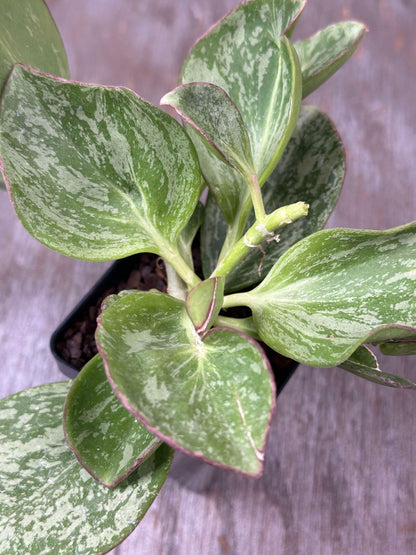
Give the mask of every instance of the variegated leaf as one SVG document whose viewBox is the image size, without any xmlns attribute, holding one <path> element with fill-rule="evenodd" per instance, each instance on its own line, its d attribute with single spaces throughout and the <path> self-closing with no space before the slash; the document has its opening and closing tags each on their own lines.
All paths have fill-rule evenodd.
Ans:
<svg viewBox="0 0 416 555">
<path fill-rule="evenodd" d="M 219 158 L 239 172 L 247 182 L 255 172 L 251 149 L 250 141 L 239 110 L 224 90 L 211 83 L 199 83 L 191 83 L 180 86 L 164 96 L 161 100 L 161 104 L 172 106 L 187 124 L 191 125 L 205 140 L 204 142 Z"/>
<path fill-rule="evenodd" d="M 0 90 L 2 90 L 15 63 L 20 62 L 39 70 L 63 77 L 69 78 L 69 69 L 65 50 L 60 36 L 44 0 L 17 1 L 11 0 L 0 0 Z"/>
<path fill-rule="evenodd" d="M 24 226 L 41 242 L 58 252 L 81 259 L 100 260 L 120 258 L 136 252 L 147 251 L 162 255 L 176 246 L 179 235 L 192 215 L 198 200 L 201 179 L 195 150 L 181 126 L 172 118 L 126 89 L 101 87 L 64 81 L 38 73 L 19 65 L 15 67 L 2 100 L 0 118 L 0 154 L 16 211 Z"/>
<path fill-rule="evenodd" d="M 215 277 L 202 282 L 189 291 L 185 303 L 187 312 L 195 327 L 196 332 L 201 334 L 210 328 L 216 319 L 221 309 L 224 295 L 224 285 L 225 279 L 222 277 Z"/>
<path fill-rule="evenodd" d="M 390 387 L 404 389 L 416 389 L 416 384 L 408 379 L 404 378 L 388 373 L 382 372 L 379 367 L 376 357 L 366 346 L 360 346 L 348 359 L 339 365 L 340 368 L 348 371 L 360 377 L 380 385 L 384 385 Z"/>
<path fill-rule="evenodd" d="M 231 167 L 224 164 L 212 150 L 206 146 L 200 134 L 190 125 L 186 125 L 185 128 L 195 147 L 197 152 L 202 173 L 210 191 L 219 207 L 221 212 L 230 225 L 236 225 L 245 204 L 250 199 L 249 190 L 247 184 L 239 173 Z"/>
<path fill-rule="evenodd" d="M 269 364 L 258 344 L 247 336 L 226 328 L 214 328 L 201 339 L 186 312 L 184 302 L 161 293 L 136 292 L 121 298 L 102 313 L 97 333 L 98 348 L 103 356 L 109 378 L 116 393 L 126 407 L 152 431 L 172 446 L 198 458 L 202 458 L 216 465 L 233 469 L 251 476 L 257 476 L 262 472 L 264 449 L 269 423 L 275 400 L 275 388 Z"/>
<path fill-rule="evenodd" d="M 114 393 L 107 378 L 101 356 L 97 355 L 87 363 L 73 383 L 67 397 L 64 410 L 64 429 L 67 442 L 80 462 L 93 477 L 108 487 L 114 487 L 130 474 L 153 452 L 160 446 L 161 442 L 124 408 Z"/>
<path fill-rule="evenodd" d="M 320 31 L 308 39 L 296 42 L 294 45 L 298 54 L 302 70 L 303 90 L 302 94 L 304 98 L 310 94 L 333 75 L 352 55 L 355 51 L 364 35 L 367 31 L 366 27 L 361 23 L 352 21 L 347 21 L 334 24 Z"/>
<path fill-rule="evenodd" d="M 167 445 L 163 445 L 117 488 L 109 490 L 97 482 L 82 468 L 66 445 L 62 428 L 62 409 L 71 382 L 62 382 L 33 388 L 0 401 L 0 521 L 0 554 L 8 555 L 21 553 L 27 555 L 43 555 L 47 553 L 74 553 L 88 555 L 107 552 L 117 545 L 137 526 L 158 493 L 167 475 L 172 459 L 172 451 Z"/>
<path fill-rule="evenodd" d="M 265 205 L 269 213 L 281 206 L 288 205 L 300 200 L 309 204 L 308 216 L 282 228 L 278 242 L 263 243 L 264 254 L 260 249 L 256 248 L 245 258 L 227 278 L 226 291 L 238 290 L 249 286 L 260 281 L 259 268 L 261 276 L 265 276 L 276 261 L 287 249 L 303 238 L 319 230 L 324 226 L 338 199 L 344 179 L 345 171 L 345 162 L 342 142 L 333 124 L 326 115 L 316 107 L 303 105 L 296 129 L 279 164 L 263 187 L 262 192 Z M 201 245 L 204 275 L 208 277 L 215 268 L 221 248 L 227 234 L 227 226 L 218 207 L 208 198 L 201 237 Z M 254 223 L 254 214 L 252 212 L 247 228 Z"/>
<path fill-rule="evenodd" d="M 220 21 L 194 45 L 183 65 L 180 79 L 182 84 L 201 81 L 215 84 L 225 90 L 240 111 L 249 136 L 255 168 L 261 185 L 263 184 L 278 162 L 295 126 L 299 111 L 301 92 L 301 73 L 296 53 L 287 38 L 282 36 L 293 24 L 304 7 L 305 1 L 286 0 L 277 3 L 273 0 L 254 0 L 242 4 Z M 248 197 L 247 186 L 235 171 L 224 166 L 205 146 L 195 133 L 191 135 L 198 152 L 202 171 L 228 222 L 232 223 L 237 218 Z"/>
<path fill-rule="evenodd" d="M 61 39 L 48 9 L 43 0 L 20 1 L 10 0 L 0 0 L 0 92 L 1 92 L 13 67 L 16 62 L 22 62 L 36 69 L 48 72 L 55 75 L 68 78 L 69 71 L 66 53 Z M 6 187 L 0 173 L 0 188 Z"/>
<path fill-rule="evenodd" d="M 226 237 L 229 227 L 221 210 L 212 193 L 209 191 L 206 199 L 204 217 L 201 228 L 200 239 L 200 245 L 202 265 L 203 274 L 205 278 L 209 278 L 215 269 L 219 261 L 220 253 Z M 226 282 L 225 291 L 228 291 L 228 282 Z"/>
<path fill-rule="evenodd" d="M 363 343 L 376 341 L 384 342 L 416 331 L 416 223 L 385 231 L 333 229 L 318 232 L 296 244 L 279 259 L 263 282 L 255 290 L 226 298 L 228 307 L 238 303 L 246 304 L 252 309 L 254 321 L 261 339 L 275 350 L 297 361 L 314 366 L 334 366 L 345 360 Z"/>
</svg>

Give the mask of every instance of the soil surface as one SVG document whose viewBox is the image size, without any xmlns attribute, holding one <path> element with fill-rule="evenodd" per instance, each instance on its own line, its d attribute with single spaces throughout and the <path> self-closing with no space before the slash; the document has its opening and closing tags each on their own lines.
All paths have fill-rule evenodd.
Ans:
<svg viewBox="0 0 416 555">
<path fill-rule="evenodd" d="M 86 308 L 65 332 L 61 340 L 57 341 L 55 346 L 59 356 L 73 367 L 80 370 L 97 352 L 97 348 L 95 340 L 96 320 L 101 311 L 102 302 L 107 296 L 118 293 L 123 290 L 129 290 L 134 289 L 146 291 L 152 289 L 157 289 L 165 293 L 167 284 L 165 270 L 163 262 L 159 257 L 151 254 L 142 254 L 135 265 L 130 270 L 128 275 L 122 277 L 121 281 L 106 289 L 102 294 L 98 296 L 95 302 Z"/>
</svg>

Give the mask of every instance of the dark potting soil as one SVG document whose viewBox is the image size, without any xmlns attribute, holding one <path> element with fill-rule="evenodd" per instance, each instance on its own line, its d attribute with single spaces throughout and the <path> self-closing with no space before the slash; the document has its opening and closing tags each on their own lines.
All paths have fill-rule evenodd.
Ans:
<svg viewBox="0 0 416 555">
<path fill-rule="evenodd" d="M 95 303 L 88 306 L 66 330 L 60 340 L 56 343 L 55 348 L 60 357 L 73 367 L 79 370 L 98 352 L 95 340 L 96 321 L 101 311 L 102 302 L 107 296 L 118 293 L 123 290 L 129 290 L 133 289 L 146 291 L 153 288 L 165 293 L 167 289 L 167 282 L 164 264 L 162 259 L 152 254 L 143 253 L 139 256 L 136 261 L 129 269 L 129 273 L 117 283 L 107 289 L 96 299 Z M 294 365 L 293 361 L 275 352 L 266 345 L 261 343 L 273 367 L 278 392 L 287 380 L 288 373 L 293 369 Z M 251 311 L 246 307 L 235 307 L 227 310 L 226 315 L 233 317 L 246 317 L 251 315 Z M 193 253 L 196 273 L 201 276 L 201 263 L 198 250 L 195 249 Z"/>
<path fill-rule="evenodd" d="M 162 259 L 154 255 L 145 253 L 141 255 L 137 262 L 131 269 L 129 274 L 121 281 L 108 288 L 97 299 L 95 304 L 88 306 L 76 321 L 67 329 L 62 338 L 56 344 L 55 348 L 62 359 L 75 368 L 80 370 L 97 352 L 97 348 L 95 340 L 96 320 L 101 311 L 101 306 L 104 299 L 111 294 L 116 294 L 123 290 L 135 289 L 144 291 L 154 289 L 165 292 L 167 286 L 166 273 Z"/>
</svg>

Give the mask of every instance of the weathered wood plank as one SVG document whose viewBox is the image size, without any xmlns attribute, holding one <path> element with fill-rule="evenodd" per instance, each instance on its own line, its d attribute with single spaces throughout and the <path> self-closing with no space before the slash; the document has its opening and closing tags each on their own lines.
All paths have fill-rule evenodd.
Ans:
<svg viewBox="0 0 416 555">
<path fill-rule="evenodd" d="M 114 552 L 121 555 L 214 554 L 414 554 L 416 547 L 416 448 L 413 439 L 416 426 L 416 399 L 413 392 L 384 389 L 339 371 L 300 367 L 279 399 L 271 432 L 264 477 L 255 482 L 178 456 L 172 475 L 136 532 Z M 371 29 L 352 62 L 309 100 L 325 109 L 336 123 L 346 144 L 348 167 L 347 179 L 340 203 L 330 221 L 331 226 L 387 228 L 416 218 L 416 111 L 413 98 L 416 84 L 416 42 L 413 35 L 416 18 L 411 2 L 404 0 L 344 0 L 341 4 L 330 0 L 310 1 L 296 32 L 302 38 L 325 25 L 344 18 L 362 19 Z M 196 37 L 234 4 L 234 0 L 203 2 L 154 0 L 106 2 L 99 0 L 47 1 L 67 44 L 73 78 L 92 82 L 127 85 L 155 103 L 175 83 L 181 60 Z M 49 335 L 57 323 L 102 272 L 105 265 L 70 260 L 45 249 L 28 236 L 13 214 L 5 194 L 0 192 L 0 304 L 2 316 L 0 327 L 2 368 L 0 382 L 0 396 L 40 383 L 62 379 L 48 350 Z M 386 359 L 386 370 L 402 372 L 416 379 L 415 356 L 400 360 Z"/>
</svg>

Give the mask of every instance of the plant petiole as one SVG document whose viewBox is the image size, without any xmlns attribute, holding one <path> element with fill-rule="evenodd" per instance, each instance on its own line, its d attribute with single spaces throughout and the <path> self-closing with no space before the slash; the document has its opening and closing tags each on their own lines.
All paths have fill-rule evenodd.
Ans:
<svg viewBox="0 0 416 555">
<path fill-rule="evenodd" d="M 219 315 L 214 323 L 214 327 L 227 327 L 246 334 L 253 338 L 253 339 L 260 340 L 256 329 L 252 317 L 240 318 L 235 318 Z"/>
<path fill-rule="evenodd" d="M 249 253 L 252 248 L 256 248 L 262 241 L 276 237 L 274 232 L 279 228 L 307 215 L 309 207 L 309 205 L 303 202 L 299 202 L 276 209 L 271 215 L 264 216 L 262 220 L 256 222 L 234 246 L 219 264 L 210 277 L 227 276 L 244 257 Z"/>
<path fill-rule="evenodd" d="M 266 213 L 264 208 L 263 199 L 260 187 L 256 173 L 252 173 L 247 179 L 248 184 L 251 197 L 255 214 L 256 220 L 261 221 L 266 217 Z"/>
<path fill-rule="evenodd" d="M 175 271 L 178 275 L 186 284 L 190 288 L 195 286 L 202 281 L 194 272 L 190 267 L 185 261 L 181 255 L 178 249 L 166 248 L 160 254 L 166 261 Z"/>
</svg>

